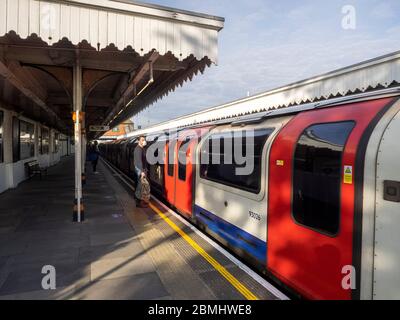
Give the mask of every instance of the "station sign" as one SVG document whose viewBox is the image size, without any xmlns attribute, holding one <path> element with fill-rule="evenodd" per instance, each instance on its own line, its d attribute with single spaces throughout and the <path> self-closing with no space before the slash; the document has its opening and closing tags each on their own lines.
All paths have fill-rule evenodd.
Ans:
<svg viewBox="0 0 400 320">
<path fill-rule="evenodd" d="M 89 127 L 89 131 L 92 132 L 106 132 L 110 130 L 110 127 L 108 126 L 96 125 L 92 125 L 90 126 Z"/>
</svg>

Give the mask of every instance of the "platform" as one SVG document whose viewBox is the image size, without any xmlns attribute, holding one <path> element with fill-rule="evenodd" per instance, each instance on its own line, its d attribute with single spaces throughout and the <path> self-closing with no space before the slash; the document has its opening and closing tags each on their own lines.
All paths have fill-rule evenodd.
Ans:
<svg viewBox="0 0 400 320">
<path fill-rule="evenodd" d="M 74 157 L 66 157 L 57 165 L 49 169 L 48 175 L 41 180 L 35 178 L 23 183 L 16 189 L 7 191 L 0 195 L 0 299 L 195 299 L 221 299 L 236 300 L 249 298 L 249 291 L 256 299 L 276 299 L 276 297 L 203 238 L 162 207 L 153 203 L 153 209 L 136 209 L 131 189 L 121 183 L 118 175 L 114 173 L 103 163 L 99 162 L 99 173 L 94 175 L 88 165 L 87 183 L 84 189 L 85 223 L 72 223 L 72 203 L 74 184 Z M 42 290 L 41 283 L 44 276 L 41 272 L 44 265 L 53 265 L 56 269 L 56 290 Z M 166 222 L 165 218 L 175 225 L 181 233 Z M 192 245 L 184 238 L 183 233 L 192 240 Z M 205 250 L 202 256 L 199 250 Z"/>
</svg>

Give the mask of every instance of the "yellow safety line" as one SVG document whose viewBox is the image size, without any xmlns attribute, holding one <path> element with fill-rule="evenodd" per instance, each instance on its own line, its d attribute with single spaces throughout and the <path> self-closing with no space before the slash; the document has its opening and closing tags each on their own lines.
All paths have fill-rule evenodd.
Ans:
<svg viewBox="0 0 400 320">
<path fill-rule="evenodd" d="M 245 286 L 238 280 L 219 263 L 212 257 L 201 247 L 188 235 L 182 230 L 171 220 L 167 216 L 151 203 L 149 205 L 151 209 L 155 212 L 173 229 L 190 245 L 208 262 L 237 290 L 248 300 L 259 300 L 257 296 L 256 296 Z"/>
</svg>

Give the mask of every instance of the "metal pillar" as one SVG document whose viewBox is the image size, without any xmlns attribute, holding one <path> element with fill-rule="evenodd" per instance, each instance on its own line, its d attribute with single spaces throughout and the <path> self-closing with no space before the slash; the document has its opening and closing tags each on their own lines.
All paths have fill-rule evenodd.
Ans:
<svg viewBox="0 0 400 320">
<path fill-rule="evenodd" d="M 82 69 L 79 60 L 77 60 L 74 66 L 73 73 L 73 94 L 74 116 L 74 128 L 75 150 L 75 197 L 73 217 L 73 222 L 82 222 L 84 219 L 84 211 L 82 195 L 82 121 L 84 114 L 82 111 Z"/>
<path fill-rule="evenodd" d="M 82 168 L 82 185 L 85 185 L 86 183 L 86 153 L 87 143 L 86 134 L 85 127 L 86 129 L 85 120 L 85 114 L 86 113 L 82 114 L 81 128 L 82 138 Z"/>
</svg>

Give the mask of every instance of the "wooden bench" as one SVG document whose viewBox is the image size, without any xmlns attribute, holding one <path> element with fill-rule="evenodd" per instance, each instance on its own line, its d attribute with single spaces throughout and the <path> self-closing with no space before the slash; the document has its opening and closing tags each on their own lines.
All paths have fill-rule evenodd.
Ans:
<svg viewBox="0 0 400 320">
<path fill-rule="evenodd" d="M 39 166 L 39 162 L 36 160 L 31 161 L 26 163 L 25 164 L 26 169 L 27 167 L 29 179 L 36 175 L 39 175 L 41 180 L 42 178 L 42 174 L 45 173 L 47 174 L 47 169 L 42 168 Z"/>
</svg>

